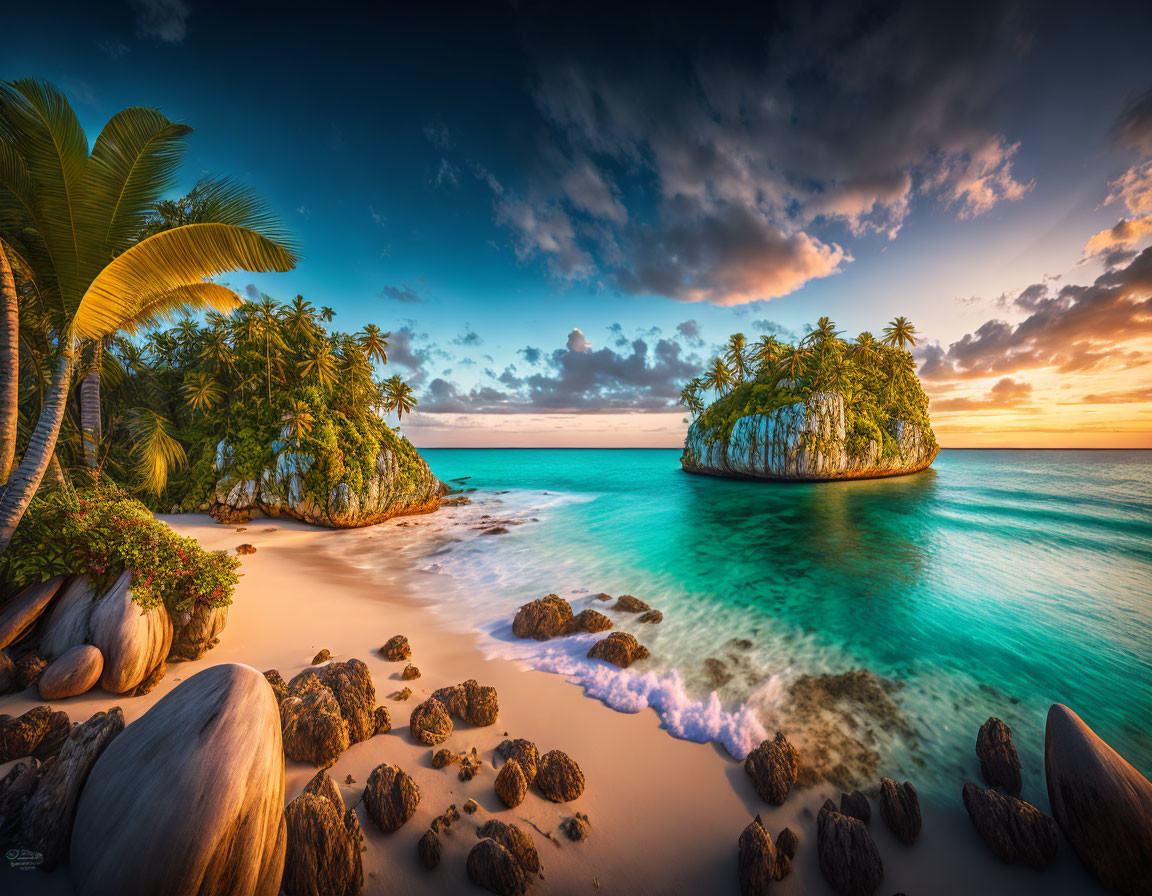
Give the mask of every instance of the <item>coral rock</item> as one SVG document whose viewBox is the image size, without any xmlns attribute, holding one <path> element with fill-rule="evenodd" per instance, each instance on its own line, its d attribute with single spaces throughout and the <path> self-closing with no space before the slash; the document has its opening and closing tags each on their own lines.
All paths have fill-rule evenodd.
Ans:
<svg viewBox="0 0 1152 896">
<path fill-rule="evenodd" d="M 798 754 L 782 732 L 777 732 L 773 741 L 766 740 L 747 755 L 745 762 L 745 770 L 751 779 L 757 791 L 763 799 L 773 805 L 782 805 L 796 782 L 799 767 Z"/>
<path fill-rule="evenodd" d="M 509 759 L 502 767 L 495 781 L 495 790 L 500 799 L 510 808 L 514 808 L 522 802 L 528 790 L 528 782 L 520 765 L 515 759 Z"/>
<path fill-rule="evenodd" d="M 541 757 L 534 781 L 535 785 L 546 798 L 554 802 L 569 802 L 581 796 L 585 788 L 585 779 L 583 773 L 577 763 L 560 750 L 553 750 Z"/>
<path fill-rule="evenodd" d="M 983 789 L 972 783 L 965 783 L 962 793 L 964 805 L 978 833 L 993 853 L 1006 862 L 1019 862 L 1040 870 L 1047 866 L 1055 856 L 1058 848 L 1056 825 L 1053 819 L 1023 800 L 1013 797 L 1001 795 L 990 789 Z"/>
<path fill-rule="evenodd" d="M 982 776 L 989 786 L 1003 788 L 1007 793 L 1018 796 L 1022 786 L 1020 761 L 1012 740 L 1011 730 L 1002 720 L 990 717 L 980 728 L 976 742 L 976 753 L 979 758 Z"/>
<path fill-rule="evenodd" d="M 386 833 L 391 833 L 397 830 L 411 818 L 416 811 L 420 800 L 420 790 L 411 777 L 397 767 L 385 763 L 377 766 L 370 775 L 363 796 L 366 808 L 370 816 L 380 830 Z"/>
<path fill-rule="evenodd" d="M 632 663 L 650 657 L 649 651 L 634 638 L 631 634 L 623 632 L 613 632 L 603 639 L 593 644 L 588 653 L 588 658 L 603 660 L 621 668 L 628 668 Z"/>
<path fill-rule="evenodd" d="M 91 645 L 83 645 L 69 649 L 46 668 L 38 681 L 38 688 L 41 698 L 45 700 L 57 700 L 79 695 L 87 692 L 99 681 L 103 668 L 103 657 L 98 648 Z"/>
<path fill-rule="evenodd" d="M 909 782 L 899 785 L 893 779 L 881 778 L 880 807 L 881 815 L 892 832 L 904 843 L 910 845 L 915 841 L 921 829 L 921 815 L 917 792 Z"/>
</svg>

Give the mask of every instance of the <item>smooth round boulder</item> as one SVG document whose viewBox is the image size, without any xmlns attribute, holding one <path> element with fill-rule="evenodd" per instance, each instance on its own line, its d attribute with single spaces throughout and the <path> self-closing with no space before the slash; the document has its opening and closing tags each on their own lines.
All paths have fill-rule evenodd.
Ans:
<svg viewBox="0 0 1152 896">
<path fill-rule="evenodd" d="M 39 645 L 39 652 L 49 661 L 57 659 L 67 651 L 88 641 L 90 618 L 96 596 L 92 580 L 87 574 L 72 577 L 62 585 L 47 617 Z"/>
<path fill-rule="evenodd" d="M 145 896 L 275 896 L 280 888 L 285 856 L 284 761 L 279 715 L 271 687 L 259 671 L 240 664 L 222 664 L 206 669 L 182 682 L 110 743 L 94 766 L 80 798 L 70 851 L 72 878 L 78 896 L 110 896 L 127 893 Z"/>
<path fill-rule="evenodd" d="M 37 683 L 41 700 L 56 700 L 84 694 L 97 684 L 100 679 L 104 664 L 102 655 L 99 649 L 92 645 L 81 645 L 68 650 L 46 668 Z"/>
<path fill-rule="evenodd" d="M 0 615 L 0 648 L 6 647 L 22 638 L 45 610 L 56 594 L 64 580 L 64 576 L 57 576 L 47 581 L 32 585 L 24 589 L 11 601 Z"/>
<path fill-rule="evenodd" d="M 104 667 L 101 677 L 101 686 L 112 694 L 121 694 L 136 688 L 167 656 L 173 640 L 173 626 L 166 609 L 161 605 L 145 611 L 132 598 L 130 572 L 125 572 L 105 595 L 98 600 L 93 608 L 90 621 L 90 640 L 104 655 Z"/>
</svg>

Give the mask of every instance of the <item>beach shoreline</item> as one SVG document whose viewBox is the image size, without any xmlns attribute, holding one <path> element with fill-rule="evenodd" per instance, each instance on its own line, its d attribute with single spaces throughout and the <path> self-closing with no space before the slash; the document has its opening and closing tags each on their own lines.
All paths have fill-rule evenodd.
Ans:
<svg viewBox="0 0 1152 896">
<path fill-rule="evenodd" d="M 800 846 L 789 877 L 771 886 L 778 893 L 831 893 L 818 868 L 814 815 L 826 797 L 839 798 L 830 786 L 795 791 L 781 808 L 769 806 L 757 794 L 743 768 L 718 745 L 675 739 L 663 730 L 657 712 L 621 713 L 588 696 L 560 675 L 528 669 L 516 661 L 485 657 L 476 637 L 444 619 L 415 596 L 417 571 L 406 552 L 433 528 L 390 521 L 374 527 L 372 571 L 347 558 L 349 530 L 324 530 L 291 520 L 259 518 L 236 526 L 221 526 L 205 515 L 160 516 L 181 534 L 194 536 L 207 549 L 233 550 L 243 542 L 257 549 L 242 560 L 241 577 L 220 643 L 197 661 L 173 664 L 155 690 L 143 697 L 115 697 L 98 690 L 52 704 L 76 721 L 120 704 L 129 724 L 183 680 L 205 668 L 230 661 L 277 671 L 289 680 L 321 649 L 330 650 L 333 660 L 362 659 L 373 675 L 378 703 L 390 709 L 392 730 L 350 747 L 329 771 L 349 806 L 357 803 L 371 769 L 386 761 L 412 775 L 422 793 L 417 814 L 394 834 L 382 834 L 358 805 L 365 841 L 365 893 L 476 893 L 464 870 L 476 827 L 491 817 L 520 825 L 534 839 L 545 870 L 535 892 L 673 893 L 738 892 L 736 840 L 757 813 L 773 838 L 786 826 L 798 835 Z M 955 813 L 924 807 L 923 833 L 913 847 L 901 845 L 874 812 L 870 830 L 885 865 L 882 892 L 1088 893 L 1102 891 L 1063 841 L 1055 862 L 1043 873 L 1004 864 L 989 853 L 964 814 L 957 792 Z M 443 746 L 459 753 L 476 748 L 485 765 L 469 783 L 458 780 L 455 766 L 432 769 L 433 749 L 412 740 L 407 725 L 410 710 L 437 689 L 472 678 L 498 689 L 501 713 L 495 725 L 479 729 L 461 723 Z M 588 783 L 584 795 L 570 804 L 552 804 L 534 791 L 515 809 L 507 809 L 493 791 L 495 747 L 508 736 L 528 738 L 542 750 L 562 749 L 580 764 Z M 481 807 L 441 837 L 444 852 L 440 868 L 426 872 L 418 862 L 416 844 L 433 817 L 472 797 Z M 49 875 L 18 872 L 4 866 L 0 887 L 18 886 L 20 892 L 71 892 L 67 867 Z M 405 664 L 382 660 L 377 649 L 395 633 L 407 636 L 422 677 L 411 682 L 400 679 Z M 286 762 L 286 800 L 295 798 L 317 770 L 305 763 Z M 569 842 L 559 830 L 560 823 L 578 811 L 588 815 L 591 830 L 585 842 Z M 33 690 L 0 700 L 0 711 L 15 715 L 41 702 Z M 405 703 L 388 696 L 406 686 L 414 693 Z"/>
</svg>

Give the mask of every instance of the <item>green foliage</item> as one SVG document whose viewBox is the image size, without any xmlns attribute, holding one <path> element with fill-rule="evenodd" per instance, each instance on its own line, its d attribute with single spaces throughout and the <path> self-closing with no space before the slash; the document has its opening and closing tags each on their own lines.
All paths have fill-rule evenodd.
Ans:
<svg viewBox="0 0 1152 896">
<path fill-rule="evenodd" d="M 107 586 L 127 569 L 133 574 L 133 599 L 146 609 L 163 604 L 173 614 L 191 609 L 196 603 L 214 607 L 230 604 L 237 580 L 238 559 L 223 552 L 206 552 L 193 538 L 178 535 L 120 487 L 103 480 L 76 490 L 66 488 L 42 489 L 34 499 L 9 548 L 0 559 L 0 585 L 7 594 L 60 574 L 89 573 L 99 586 Z"/>
</svg>

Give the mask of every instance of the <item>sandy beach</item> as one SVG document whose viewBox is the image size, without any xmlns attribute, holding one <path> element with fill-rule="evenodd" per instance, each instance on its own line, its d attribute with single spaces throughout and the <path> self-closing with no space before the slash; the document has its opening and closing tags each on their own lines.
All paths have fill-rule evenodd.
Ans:
<svg viewBox="0 0 1152 896">
<path fill-rule="evenodd" d="M 394 520 L 376 527 L 371 545 L 389 558 L 370 571 L 344 559 L 351 535 L 363 542 L 364 532 L 324 530 L 291 521 L 258 519 L 239 527 L 220 526 L 205 515 L 161 516 L 180 533 L 194 536 L 207 548 L 231 550 L 243 542 L 256 546 L 256 553 L 243 557 L 242 575 L 220 644 L 197 661 L 170 665 L 168 674 L 148 696 L 117 699 L 99 690 L 55 704 L 77 722 L 118 703 L 130 724 L 181 681 L 217 663 L 244 663 L 261 670 L 278 669 L 286 680 L 306 667 L 319 650 L 328 649 L 335 660 L 362 659 L 372 672 L 378 701 L 391 711 L 392 730 L 349 748 L 329 771 L 349 805 L 356 804 L 371 770 L 383 761 L 399 765 L 415 779 L 422 794 L 417 814 L 393 835 L 382 834 L 358 806 L 365 837 L 365 893 L 384 894 L 479 892 L 465 876 L 465 859 L 478 825 L 491 816 L 518 824 L 534 838 L 545 870 L 532 889 L 540 893 L 737 893 L 737 838 L 756 813 L 773 836 L 787 825 L 801 842 L 791 875 L 772 887 L 779 894 L 831 893 L 819 870 L 815 845 L 815 811 L 832 790 L 798 790 L 778 809 L 763 803 L 741 765 L 718 746 L 677 740 L 664 731 L 654 710 L 628 715 L 608 708 L 560 676 L 526 669 L 514 662 L 484 658 L 472 637 L 429 610 L 414 593 L 415 571 L 405 551 L 435 527 L 436 516 Z M 1102 893 L 1063 840 L 1057 860 L 1043 873 L 1004 864 L 991 855 L 972 828 L 956 796 L 956 812 L 924 811 L 923 831 L 915 846 L 900 845 L 875 813 L 870 828 L 884 863 L 883 893 Z M 412 740 L 408 732 L 409 711 L 434 690 L 470 678 L 498 688 L 499 722 L 485 729 L 459 724 L 444 746 L 458 753 L 476 747 L 485 764 L 472 782 L 459 781 L 456 767 L 432 769 L 432 749 Z M 507 737 L 525 737 L 544 750 L 562 749 L 579 763 L 587 779 L 586 793 L 572 804 L 552 804 L 533 790 L 517 809 L 507 809 L 493 791 L 495 747 Z M 426 872 L 417 861 L 416 843 L 431 821 L 453 803 L 459 808 L 470 797 L 481 807 L 442 836 L 444 857 L 439 868 Z M 5 865 L 0 875 L 3 892 L 70 893 L 67 867 L 50 874 L 16 872 Z M 394 634 L 406 634 L 423 677 L 408 683 L 400 679 L 404 663 L 387 662 L 378 655 L 379 646 Z M 578 811 L 588 814 L 592 832 L 584 842 L 571 842 L 559 831 L 561 821 Z M 294 799 L 317 770 L 289 760 L 286 775 L 286 799 Z M 39 703 L 33 690 L 0 700 L 0 711 L 15 715 Z M 414 693 L 406 703 L 389 698 L 406 684 Z"/>
</svg>

